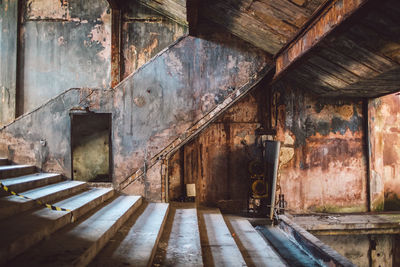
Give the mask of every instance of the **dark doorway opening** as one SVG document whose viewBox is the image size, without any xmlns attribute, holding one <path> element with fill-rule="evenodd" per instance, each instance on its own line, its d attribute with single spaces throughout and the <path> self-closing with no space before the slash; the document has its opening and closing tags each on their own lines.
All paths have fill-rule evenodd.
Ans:
<svg viewBox="0 0 400 267">
<path fill-rule="evenodd" d="M 71 114 L 71 135 L 72 179 L 75 180 L 90 182 L 112 182 L 111 168 L 112 164 L 111 149 L 111 114 L 107 113 L 84 113 L 80 114 Z"/>
</svg>

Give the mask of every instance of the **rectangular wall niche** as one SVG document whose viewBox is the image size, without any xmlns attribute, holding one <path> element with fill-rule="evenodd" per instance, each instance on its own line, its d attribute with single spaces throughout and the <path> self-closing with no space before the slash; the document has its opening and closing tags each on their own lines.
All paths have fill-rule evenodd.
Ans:
<svg viewBox="0 0 400 267">
<path fill-rule="evenodd" d="M 112 182 L 111 171 L 110 166 L 112 166 L 111 161 L 111 114 L 89 113 L 82 114 L 71 114 L 71 140 L 72 162 L 72 179 L 81 181 L 94 182 Z"/>
</svg>

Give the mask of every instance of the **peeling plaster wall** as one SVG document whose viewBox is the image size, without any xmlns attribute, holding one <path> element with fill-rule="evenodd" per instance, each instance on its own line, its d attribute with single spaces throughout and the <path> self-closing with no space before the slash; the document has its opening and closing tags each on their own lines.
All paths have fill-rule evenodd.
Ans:
<svg viewBox="0 0 400 267">
<path fill-rule="evenodd" d="M 86 87 L 106 89 L 110 87 L 111 49 L 111 18 L 109 6 L 107 0 L 89 0 L 85 1 L 75 0 L 60 1 L 56 0 L 28 0 L 23 3 L 23 16 L 21 30 L 20 82 L 21 98 L 20 109 L 25 113 L 39 106 L 49 99 L 70 88 L 81 87 Z"/>
<path fill-rule="evenodd" d="M 369 127 L 370 137 L 369 139 L 371 151 L 371 197 L 372 209 L 378 211 L 383 211 L 400 210 L 400 95 L 394 94 L 385 96 L 369 101 Z"/>
<path fill-rule="evenodd" d="M 15 118 L 16 110 L 16 87 L 17 51 L 17 39 L 18 5 L 18 0 L 4 0 L 0 2 L 0 126 L 7 124 Z"/>
<path fill-rule="evenodd" d="M 186 37 L 137 71 L 117 88 L 114 102 L 117 103 L 113 121 L 119 123 L 113 123 L 114 134 L 113 138 L 114 142 L 113 148 L 114 160 L 114 176 L 119 184 L 121 178 L 131 176 L 140 168 L 145 167 L 146 160 L 151 158 L 221 102 L 230 94 L 245 84 L 253 76 L 264 68 L 269 62 L 265 53 L 227 33 L 220 33 L 198 38 Z M 150 188 L 151 184 L 161 183 L 160 170 L 153 172 L 155 176 L 146 175 L 146 180 L 138 180 L 125 189 L 127 193 L 135 192 L 138 187 L 142 186 L 144 195 L 150 193 L 161 196 L 161 192 L 155 192 Z"/>
<path fill-rule="evenodd" d="M 181 175 L 183 175 L 184 184 L 192 183 L 196 183 L 196 202 L 201 205 L 216 206 L 220 207 L 223 211 L 238 212 L 247 208 L 247 197 L 250 183 L 248 167 L 251 161 L 257 160 L 261 160 L 262 150 L 257 144 L 257 138 L 254 131 L 262 125 L 262 118 L 266 116 L 259 108 L 268 105 L 263 96 L 266 92 L 265 88 L 254 89 L 254 91 L 225 112 L 221 117 L 211 124 L 198 136 L 192 141 L 184 146 L 183 163 L 184 172 L 181 174 L 179 170 L 183 166 L 176 163 L 180 156 L 174 156 L 169 166 L 170 174 L 171 189 L 170 200 L 179 196 Z M 247 145 L 243 145 L 243 140 Z"/>
<path fill-rule="evenodd" d="M 148 159 L 153 157 L 219 104 L 229 95 L 248 83 L 255 76 L 269 66 L 270 61 L 265 53 L 229 34 L 221 33 L 200 38 L 185 37 L 165 50 L 139 69 L 113 90 L 72 89 L 53 99 L 38 109 L 20 118 L 0 131 L 0 154 L 17 163 L 33 164 L 46 171 L 59 172 L 71 178 L 70 118 L 68 113 L 71 109 L 86 110 L 101 113 L 112 113 L 112 137 L 113 181 L 116 186 L 145 166 Z M 146 167 L 147 172 L 143 179 L 136 180 L 126 188 L 123 192 L 142 195 L 152 201 L 160 201 L 162 194 L 162 166 L 160 160 L 152 167 Z M 45 146 L 41 146 L 41 140 L 45 140 Z"/>
<path fill-rule="evenodd" d="M 69 110 L 80 105 L 85 105 L 87 96 L 94 94 L 89 90 L 71 89 L 50 101 L 34 112 L 26 114 L 7 126 L 0 130 L 0 154 L 14 162 L 34 165 L 41 169 L 50 172 L 62 173 L 67 177 L 71 177 L 71 157 L 70 134 L 70 125 Z"/>
<path fill-rule="evenodd" d="M 179 24 L 152 10 L 134 1 L 127 1 L 122 9 L 122 51 L 123 55 L 122 68 L 123 78 L 125 78 L 136 70 L 158 53 L 180 37 L 187 33 L 187 27 Z"/>
<path fill-rule="evenodd" d="M 277 104 L 278 116 L 277 139 L 282 142 L 280 161 L 278 189 L 285 197 L 289 210 L 296 213 L 315 212 L 349 212 L 366 211 L 367 207 L 366 188 L 366 160 L 364 151 L 362 101 L 341 99 L 326 99 L 314 96 L 302 90 L 296 89 L 286 85 L 279 85 L 277 89 L 278 100 Z"/>
</svg>

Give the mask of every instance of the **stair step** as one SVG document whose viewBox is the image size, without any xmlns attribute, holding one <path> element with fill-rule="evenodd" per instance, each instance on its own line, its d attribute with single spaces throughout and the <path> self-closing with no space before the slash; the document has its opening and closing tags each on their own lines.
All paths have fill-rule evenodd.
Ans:
<svg viewBox="0 0 400 267">
<path fill-rule="evenodd" d="M 246 264 L 241 253 L 234 240 L 227 226 L 219 209 L 215 208 L 198 208 L 198 212 L 200 235 L 202 247 L 204 266 L 246 266 Z"/>
<path fill-rule="evenodd" d="M 8 159 L 6 158 L 0 158 L 0 166 L 4 166 L 9 164 Z"/>
<path fill-rule="evenodd" d="M 164 230 L 159 243 L 156 255 L 153 262 L 153 266 L 157 265 L 162 266 L 203 266 L 203 261 L 202 257 L 198 221 L 197 216 L 196 203 L 170 203 L 170 211 L 165 226 Z"/>
<path fill-rule="evenodd" d="M 54 204 L 56 206 L 62 207 L 71 210 L 71 212 L 64 211 L 55 211 L 45 208 L 31 212 L 31 211 L 26 212 L 13 217 L 8 220 L 4 220 L 0 222 L 0 229 L 7 229 L 7 235 L 3 235 L 0 244 L 0 264 L 3 264 L 7 261 L 13 258 L 35 244 L 71 222 L 71 213 L 75 220 L 113 196 L 115 190 L 108 188 L 92 188 L 89 190 Z"/>
<path fill-rule="evenodd" d="M 35 166 L 25 165 L 9 165 L 5 166 L 0 166 L 0 179 L 4 179 L 21 176 L 35 173 L 36 172 L 36 168 Z"/>
<path fill-rule="evenodd" d="M 7 186 L 10 190 L 18 193 L 42 186 L 62 181 L 62 177 L 60 174 L 48 173 L 36 173 L 28 175 L 21 176 L 14 178 L 0 180 L 3 184 Z M 0 192 L 0 196 L 5 196 L 10 194 L 2 190 Z"/>
<path fill-rule="evenodd" d="M 285 262 L 274 249 L 255 229 L 248 220 L 242 217 L 232 216 L 225 216 L 228 227 L 234 235 L 234 238 L 248 266 L 259 266 L 272 267 L 289 266 Z"/>
<path fill-rule="evenodd" d="M 45 241 L 34 247 L 10 262 L 9 266 L 20 266 L 29 263 L 30 266 L 84 266 L 89 263 L 132 214 L 140 205 L 142 201 L 141 196 L 120 196 L 99 210 L 87 219 L 72 225 L 66 229 L 53 235 L 50 239 Z"/>
<path fill-rule="evenodd" d="M 150 266 L 157 247 L 158 241 L 161 235 L 165 221 L 168 215 L 169 205 L 165 203 L 150 203 L 142 206 L 140 210 L 122 227 L 116 236 L 114 242 L 109 243 L 99 255 L 95 259 L 90 266 L 122 266 L 126 265 L 139 266 Z"/>
<path fill-rule="evenodd" d="M 87 184 L 85 182 L 75 181 L 65 181 L 58 183 L 37 188 L 23 192 L 19 193 L 31 199 L 25 199 L 21 197 L 17 196 L 9 196 L 0 198 L 0 219 L 2 219 L 25 211 L 30 209 L 35 205 L 37 200 L 41 201 L 45 203 L 50 203 L 57 200 L 70 195 L 74 194 L 87 188 Z"/>
</svg>

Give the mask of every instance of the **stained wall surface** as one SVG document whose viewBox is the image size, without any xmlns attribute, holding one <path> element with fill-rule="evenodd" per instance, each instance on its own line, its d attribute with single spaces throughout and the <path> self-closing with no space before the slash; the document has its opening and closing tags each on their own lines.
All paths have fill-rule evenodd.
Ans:
<svg viewBox="0 0 400 267">
<path fill-rule="evenodd" d="M 140 67 L 158 53 L 180 37 L 187 33 L 188 30 L 186 26 L 183 26 L 148 8 L 134 1 L 127 1 L 123 3 L 122 12 L 122 53 L 123 57 L 122 64 L 122 78 L 126 78 L 130 74 Z"/>
<path fill-rule="evenodd" d="M 284 194 L 290 211 L 295 213 L 314 212 L 354 212 L 367 210 L 367 197 L 366 176 L 367 170 L 363 132 L 364 126 L 362 108 L 362 101 L 349 99 L 329 99 L 316 97 L 303 90 L 294 88 L 289 85 L 283 85 L 277 90 L 278 132 L 277 139 L 282 142 L 281 149 L 278 192 Z"/>
<path fill-rule="evenodd" d="M 264 120 L 272 114 L 271 126 L 276 126 L 277 134 L 274 138 L 282 142 L 279 168 L 278 193 L 284 194 L 290 211 L 296 213 L 319 212 L 351 212 L 367 210 L 367 170 L 365 148 L 362 100 L 344 99 L 323 99 L 289 85 L 280 85 L 274 89 L 273 105 L 268 109 L 268 101 L 263 97 L 271 88 L 259 87 L 250 95 L 231 108 L 220 118 L 184 147 L 184 153 L 173 157 L 169 166 L 171 196 L 179 196 L 181 179 L 186 183 L 195 183 L 197 192 L 196 201 L 201 204 L 216 206 L 229 211 L 239 211 L 245 209 L 249 188 L 249 174 L 248 167 L 250 162 L 261 158 L 258 138 L 256 134 L 256 129 L 269 124 Z M 184 174 L 177 170 L 183 166 Z"/>
<path fill-rule="evenodd" d="M 201 205 L 218 206 L 224 211 L 239 212 L 247 209 L 247 200 L 250 183 L 249 164 L 253 161 L 261 161 L 262 148 L 258 146 L 261 140 L 256 135 L 256 129 L 263 127 L 263 119 L 266 115 L 261 107 L 269 105 L 264 98 L 265 91 L 260 88 L 247 96 L 228 110 L 197 137 L 192 141 L 184 146 L 183 163 L 183 178 L 184 184 L 188 184 L 192 183 L 196 184 L 196 202 Z M 174 173 L 172 173 L 170 179 L 174 180 Z"/>
<path fill-rule="evenodd" d="M 372 209 L 378 211 L 383 211 L 400 210 L 400 95 L 396 94 L 392 94 L 369 101 L 369 126 L 370 138 L 369 138 L 371 153 L 371 189 Z"/>
<path fill-rule="evenodd" d="M 9 123 L 15 118 L 16 110 L 16 84 L 17 78 L 16 74 L 17 66 L 17 39 L 18 5 L 18 0 L 5 0 L 0 2 L 0 126 Z"/>
<path fill-rule="evenodd" d="M 74 0 L 61 1 L 57 0 L 23 0 L 22 11 L 23 16 L 21 28 L 20 73 L 20 85 L 21 95 L 20 108 L 24 113 L 32 110 L 50 99 L 70 88 L 84 87 L 105 89 L 110 87 L 111 31 L 111 21 L 110 8 L 106 0 L 90 0 L 86 1 Z"/>
<path fill-rule="evenodd" d="M 135 72 L 113 90 L 102 90 L 76 89 L 70 90 L 52 100 L 37 110 L 24 116 L 10 125 L 0 130 L 0 153 L 16 162 L 33 164 L 47 171 L 59 172 L 71 178 L 70 118 L 69 113 L 71 109 L 81 111 L 87 110 L 100 113 L 112 113 L 112 133 L 113 181 L 116 186 L 146 165 L 148 159 L 153 157 L 224 100 L 225 98 L 249 83 L 253 77 L 270 65 L 270 60 L 264 52 L 228 34 L 220 33 L 200 38 L 184 37 Z M 153 201 L 160 201 L 162 196 L 160 162 L 151 168 L 147 166 L 146 176 L 142 179 L 136 180 L 123 191 L 133 194 L 140 194 Z M 46 146 L 40 146 L 41 139 L 46 140 Z"/>
</svg>

